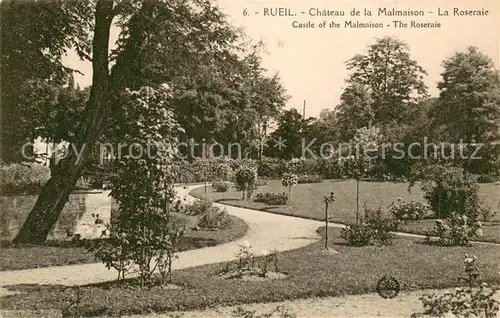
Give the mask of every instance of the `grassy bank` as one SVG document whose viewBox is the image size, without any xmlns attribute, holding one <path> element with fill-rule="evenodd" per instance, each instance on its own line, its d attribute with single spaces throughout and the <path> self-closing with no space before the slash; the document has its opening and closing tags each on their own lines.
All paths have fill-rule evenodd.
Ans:
<svg viewBox="0 0 500 318">
<path fill-rule="evenodd" d="M 203 187 L 195 189 L 190 193 L 195 197 L 204 198 L 230 205 L 276 213 L 318 220 L 324 220 L 324 209 L 323 196 L 333 191 L 336 196 L 336 202 L 329 208 L 330 221 L 346 224 L 351 224 L 355 222 L 356 195 L 356 181 L 337 181 L 327 180 L 320 183 L 300 184 L 293 188 L 290 201 L 287 205 L 273 206 L 242 199 L 241 193 L 232 188 L 227 192 L 222 193 L 212 191 L 211 187 L 208 187 L 206 195 Z M 360 210 L 365 205 L 370 208 L 375 208 L 389 204 L 398 198 L 408 201 L 414 200 L 424 202 L 423 193 L 417 184 L 408 193 L 408 185 L 404 183 L 378 182 L 360 182 Z M 480 195 L 484 206 L 493 210 L 498 210 L 500 189 L 500 184 L 481 184 Z M 500 243 L 500 213 L 497 213 L 491 222 L 484 222 L 484 236 L 479 240 Z M 420 235 L 434 226 L 435 220 L 427 219 L 408 223 L 402 230 Z M 276 193 L 287 192 L 286 188 L 282 186 L 280 181 L 274 180 L 265 185 L 258 188 L 255 193 L 272 192 Z"/>
<path fill-rule="evenodd" d="M 93 254 L 87 252 L 86 243 L 58 242 L 48 242 L 44 245 L 4 245 L 0 250 L 0 271 L 25 269 L 43 267 L 68 265 L 90 263 L 96 262 Z M 189 250 L 222 244 L 238 239 L 244 236 L 248 228 L 245 222 L 235 216 L 230 216 L 231 220 L 230 225 L 225 229 L 214 231 L 199 230 L 195 231 L 188 228 L 184 237 L 181 239 L 180 246 L 181 251 Z"/>
<path fill-rule="evenodd" d="M 285 279 L 270 281 L 246 281 L 221 279 L 218 273 L 226 264 L 215 264 L 175 271 L 173 283 L 182 289 L 170 289 L 160 286 L 142 290 L 111 283 L 80 287 L 79 296 L 78 314 L 88 316 L 139 314 L 180 310 L 201 309 L 216 306 L 278 301 L 291 299 L 374 292 L 379 278 L 387 274 L 395 276 L 401 283 L 403 289 L 408 290 L 431 288 L 444 288 L 464 284 L 458 277 L 463 276 L 463 255 L 468 254 L 477 256 L 483 279 L 489 282 L 500 283 L 500 246 L 477 245 L 470 247 L 441 247 L 422 244 L 420 239 L 398 237 L 391 246 L 375 247 L 350 247 L 345 245 L 338 229 L 329 229 L 329 245 L 340 253 L 334 254 L 320 252 L 324 242 L 315 243 L 303 248 L 279 254 L 279 270 L 288 275 Z M 62 309 L 66 316 L 75 315 L 75 306 L 70 306 L 76 299 L 77 289 L 58 286 L 12 286 L 8 289 L 30 292 L 4 298 L 4 308 L 43 309 Z M 320 234 L 324 235 L 324 229 L 320 229 Z"/>
</svg>

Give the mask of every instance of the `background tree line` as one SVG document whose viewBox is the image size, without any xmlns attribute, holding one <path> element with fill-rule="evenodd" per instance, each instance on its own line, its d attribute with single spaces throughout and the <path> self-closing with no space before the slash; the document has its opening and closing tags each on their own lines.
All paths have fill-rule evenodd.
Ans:
<svg viewBox="0 0 500 318">
<path fill-rule="evenodd" d="M 427 149 L 428 159 L 412 159 L 407 156 L 402 159 L 394 159 L 395 153 L 386 152 L 386 159 L 380 162 L 380 168 L 393 175 L 400 176 L 408 176 L 412 168 L 427 161 L 432 161 L 434 156 L 450 155 L 451 149 L 439 149 L 441 143 L 468 144 L 479 143 L 484 144 L 475 156 L 482 156 L 481 160 L 455 158 L 451 164 L 461 166 L 470 173 L 482 175 L 498 175 L 500 153 L 499 149 L 500 135 L 500 80 L 499 73 L 491 59 L 474 47 L 469 47 L 463 52 L 458 52 L 442 61 L 443 71 L 438 85 L 439 93 L 437 97 L 429 96 L 424 80 L 427 73 L 410 55 L 410 48 L 403 42 L 394 38 L 386 37 L 375 41 L 373 45 L 368 46 L 367 52 L 355 56 L 346 63 L 346 68 L 351 72 L 340 99 L 340 104 L 330 110 L 326 109 L 321 112 L 318 118 L 303 118 L 295 109 L 284 111 L 276 131 L 271 134 L 275 138 L 281 137 L 291 141 L 290 146 L 280 150 L 272 149 L 266 154 L 283 158 L 300 156 L 300 144 L 295 141 L 301 138 L 317 139 L 315 152 L 319 153 L 318 147 L 324 142 L 340 143 L 349 142 L 360 128 L 371 126 L 380 128 L 384 143 L 404 142 L 407 147 L 414 142 L 423 142 L 425 136 L 429 143 L 437 144 L 438 148 Z M 412 153 L 413 157 L 423 156 L 425 149 L 414 147 Z M 475 151 L 475 146 L 465 150 L 465 154 L 469 156 Z M 456 158 L 459 153 L 456 148 Z"/>
</svg>

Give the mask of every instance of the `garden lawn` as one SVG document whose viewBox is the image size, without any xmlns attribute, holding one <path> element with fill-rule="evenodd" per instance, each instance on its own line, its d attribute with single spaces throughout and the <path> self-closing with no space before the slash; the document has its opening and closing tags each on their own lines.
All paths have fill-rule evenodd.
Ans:
<svg viewBox="0 0 500 318">
<path fill-rule="evenodd" d="M 336 197 L 336 201 L 329 209 L 330 221 L 346 224 L 351 224 L 355 223 L 356 201 L 356 181 L 347 180 L 326 180 L 321 183 L 300 184 L 292 188 L 291 199 L 287 205 L 271 206 L 261 203 L 257 203 L 252 200 L 242 200 L 242 193 L 237 191 L 233 187 L 228 192 L 222 193 L 215 192 L 208 186 L 206 195 L 203 187 L 195 189 L 190 193 L 195 197 L 204 198 L 226 204 L 275 213 L 289 215 L 318 220 L 324 220 L 325 216 L 323 196 L 333 191 Z M 376 182 L 360 182 L 360 214 L 362 214 L 364 205 L 370 208 L 375 208 L 389 204 L 398 198 L 408 201 L 413 200 L 424 202 L 423 193 L 417 183 L 408 193 L 408 183 Z M 480 184 L 480 196 L 485 207 L 498 211 L 500 207 L 500 184 Z M 500 243 L 500 212 L 495 215 L 491 222 L 484 222 L 484 236 L 480 240 Z M 416 222 L 411 222 L 401 230 L 423 235 L 425 230 L 433 227 L 435 220 L 424 220 Z M 273 192 L 277 193 L 288 192 L 286 188 L 282 186 L 280 181 L 274 180 L 264 186 L 260 186 L 254 193 Z"/>
<path fill-rule="evenodd" d="M 217 274 L 225 267 L 225 263 L 215 264 L 181 270 L 173 273 L 173 283 L 183 289 L 171 289 L 160 286 L 142 290 L 113 283 L 79 287 L 78 314 L 84 316 L 114 316 L 180 310 L 201 309 L 218 306 L 279 301 L 293 299 L 375 292 L 377 281 L 384 275 L 392 275 L 400 281 L 403 290 L 410 290 L 432 288 L 443 288 L 464 285 L 459 278 L 464 276 L 463 259 L 465 254 L 477 256 L 483 280 L 495 284 L 500 283 L 500 247 L 493 245 L 476 245 L 469 247 L 442 247 L 423 244 L 421 239 L 398 237 L 391 246 L 375 247 L 350 247 L 345 245 L 340 237 L 340 229 L 329 228 L 330 246 L 341 253 L 335 254 L 321 252 L 323 245 L 321 241 L 296 250 L 279 253 L 279 270 L 289 275 L 286 279 L 267 281 L 247 281 L 223 279 Z M 57 286 L 13 286 L 8 289 L 25 291 L 25 293 L 4 297 L 2 306 L 6 309 L 62 309 L 66 316 L 75 315 L 75 306 L 70 307 L 70 303 L 76 301 L 76 288 Z M 324 229 L 320 229 L 320 234 L 324 234 Z"/>
<path fill-rule="evenodd" d="M 44 245 L 13 245 L 0 248 L 0 271 L 25 269 L 43 267 L 57 266 L 97 262 L 92 253 L 87 252 L 87 248 L 83 246 L 86 243 L 73 243 L 69 241 L 62 241 L 60 242 L 48 242 Z M 230 216 L 231 222 L 228 228 L 214 231 L 202 230 L 195 231 L 188 228 L 185 235 L 181 240 L 179 248 L 182 251 L 217 245 L 233 241 L 244 236 L 248 228 L 247 224 L 242 220 L 234 216 Z"/>
</svg>

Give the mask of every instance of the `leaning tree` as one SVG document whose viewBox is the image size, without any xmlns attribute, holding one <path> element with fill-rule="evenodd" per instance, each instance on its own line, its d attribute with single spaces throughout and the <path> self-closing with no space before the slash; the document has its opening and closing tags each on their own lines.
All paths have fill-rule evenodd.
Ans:
<svg viewBox="0 0 500 318">
<path fill-rule="evenodd" d="M 99 141 L 117 141 L 116 132 L 125 127 L 122 116 L 117 116 L 126 110 L 117 97 L 127 88 L 136 90 L 144 86 L 156 86 L 174 79 L 187 69 L 192 70 L 195 66 L 214 62 L 223 63 L 234 47 L 237 35 L 222 13 L 207 1 L 197 0 L 186 2 L 99 0 L 95 2 L 79 1 L 62 2 L 53 0 L 42 5 L 49 6 L 49 12 L 56 15 L 54 21 L 63 21 L 49 26 L 57 29 L 55 33 L 62 39 L 61 43 L 46 45 L 41 52 L 57 52 L 54 57 L 60 64 L 62 53 L 69 47 L 85 47 L 86 43 L 91 50 L 79 50 L 81 57 L 91 62 L 93 71 L 92 84 L 86 104 L 75 130 L 75 141 L 73 146 L 78 152 L 72 152 L 65 158 L 59 162 L 51 177 L 42 190 L 33 208 L 14 241 L 18 243 L 36 243 L 43 242 L 56 222 L 86 164 L 91 156 L 92 150 Z M 34 25 L 46 19 L 45 12 L 35 8 L 30 13 L 29 19 Z M 110 35 L 112 26 L 120 29 L 120 35 L 116 47 L 110 55 Z M 3 1 L 2 6 L 2 17 L 6 7 L 29 5 L 24 1 Z M 14 28 L 23 21 L 19 19 L 9 19 L 9 28 Z M 82 36 L 74 30 L 82 30 L 92 35 L 92 40 Z M 31 40 L 36 40 L 36 35 L 28 34 Z M 2 30 L 7 26 L 3 23 Z"/>
</svg>

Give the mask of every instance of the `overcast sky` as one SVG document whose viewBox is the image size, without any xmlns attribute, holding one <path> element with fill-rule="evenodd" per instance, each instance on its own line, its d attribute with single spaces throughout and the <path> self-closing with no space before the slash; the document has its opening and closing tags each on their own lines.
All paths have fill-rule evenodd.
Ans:
<svg viewBox="0 0 500 318">
<path fill-rule="evenodd" d="M 306 100 L 306 116 L 317 116 L 321 110 L 327 108 L 332 109 L 338 102 L 348 75 L 344 62 L 356 54 L 364 52 L 367 45 L 372 44 L 377 37 L 394 36 L 406 42 L 411 47 L 411 54 L 429 74 L 425 80 L 432 95 L 437 95 L 436 83 L 440 80 L 441 62 L 455 52 L 465 50 L 467 46 L 474 45 L 493 59 L 498 67 L 500 54 L 500 0 L 486 2 L 478 1 L 353 1 L 306 1 L 300 0 L 278 1 L 258 1 L 218 0 L 221 10 L 228 15 L 233 25 L 244 28 L 248 36 L 256 41 L 263 40 L 266 44 L 268 54 L 263 57 L 264 66 L 271 72 L 279 72 L 283 84 L 291 97 L 288 106 L 302 109 L 303 101 Z M 427 16 L 412 19 L 424 22 L 441 21 L 441 29 L 396 29 L 392 28 L 374 29 L 351 29 L 347 28 L 335 29 L 293 29 L 292 24 L 293 20 L 304 21 L 310 20 L 318 25 L 322 21 L 335 21 L 343 24 L 347 20 L 353 20 L 348 13 L 354 8 L 371 10 L 374 16 L 355 18 L 361 22 L 377 22 L 390 23 L 395 17 L 378 17 L 376 11 L 382 7 L 393 8 L 401 10 L 407 9 L 424 10 Z M 80 61 L 71 51 L 65 59 L 67 65 L 78 69 L 85 74 L 75 79 L 83 86 L 91 85 L 91 65 Z M 315 8 L 345 11 L 346 17 L 310 17 L 306 15 L 300 16 L 302 11 L 308 12 L 310 8 Z M 296 17 L 262 17 L 263 8 L 286 7 L 300 14 Z M 454 7 L 462 9 L 486 9 L 490 11 L 489 16 L 461 17 L 452 16 Z M 437 16 L 437 9 L 450 11 L 450 16 Z M 246 7 L 249 14 L 259 10 L 260 15 L 243 16 L 243 11 Z M 118 29 L 112 29 L 112 37 L 116 40 Z M 399 19 L 410 21 L 412 17 L 404 17 Z"/>
</svg>

